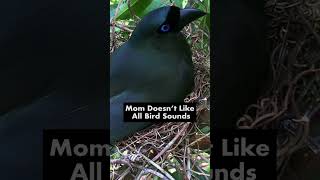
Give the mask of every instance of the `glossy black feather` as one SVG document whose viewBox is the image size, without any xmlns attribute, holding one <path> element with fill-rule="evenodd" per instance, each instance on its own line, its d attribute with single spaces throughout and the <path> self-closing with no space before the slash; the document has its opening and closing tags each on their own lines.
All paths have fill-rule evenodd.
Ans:
<svg viewBox="0 0 320 180">
<path fill-rule="evenodd" d="M 180 8 L 167 6 L 153 11 L 144 17 L 138 25 L 129 40 L 112 54 L 111 58 L 110 75 L 110 109 L 111 139 L 112 143 L 132 134 L 138 130 L 146 127 L 151 124 L 145 122 L 137 123 L 124 123 L 122 112 L 123 103 L 128 102 L 183 102 L 184 98 L 192 91 L 194 78 L 193 67 L 190 48 L 184 36 L 180 32 L 174 31 L 181 25 L 180 21 L 188 23 L 195 19 L 204 15 L 204 14 L 192 9 L 193 17 L 186 20 L 180 19 Z M 175 30 L 164 33 L 159 31 L 159 28 L 166 23 Z"/>
<path fill-rule="evenodd" d="M 42 180 L 42 141 L 43 129 L 53 129 L 57 128 L 68 129 L 96 129 L 107 128 L 107 117 L 105 108 L 107 104 L 107 91 L 106 84 L 108 80 L 106 73 L 105 33 L 103 21 L 105 17 L 102 4 L 88 1 L 71 1 L 61 2 L 50 0 L 46 1 L 34 0 L 29 1 L 17 0 L 1 2 L 0 7 L 0 136 L 0 180 L 26 179 L 35 180 Z"/>
</svg>

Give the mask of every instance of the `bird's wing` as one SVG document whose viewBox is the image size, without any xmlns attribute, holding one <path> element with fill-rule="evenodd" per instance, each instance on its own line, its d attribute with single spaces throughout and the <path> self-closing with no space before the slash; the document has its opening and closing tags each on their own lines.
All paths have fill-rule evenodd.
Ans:
<svg viewBox="0 0 320 180">
<path fill-rule="evenodd" d="M 128 123 L 123 121 L 123 102 L 133 102 L 138 101 L 143 102 L 141 101 L 146 101 L 147 98 L 142 94 L 137 93 L 135 92 L 125 91 L 118 95 L 111 98 L 110 101 L 110 124 L 111 144 L 112 144 L 128 136 L 133 134 L 133 133 L 146 127 L 152 124 L 148 122 L 138 122 Z"/>
<path fill-rule="evenodd" d="M 124 45 L 114 51 L 111 57 L 110 68 L 110 97 L 112 97 L 118 94 L 119 94 L 132 84 L 133 84 L 132 79 L 135 77 L 128 75 L 131 74 L 132 76 L 132 71 L 137 68 L 139 67 L 134 66 L 132 62 L 136 59 L 135 55 L 135 51 L 131 48 L 125 43 Z"/>
<path fill-rule="evenodd" d="M 155 54 L 154 50 L 146 49 L 143 51 L 130 47 L 127 43 L 112 54 L 110 66 L 110 97 L 120 94 L 128 89 L 139 88 L 147 86 L 155 82 L 168 81 L 170 75 L 175 75 L 176 72 L 174 68 L 170 67 L 170 64 L 164 62 L 165 56 L 164 58 L 161 54 L 156 56 L 153 54 Z"/>
<path fill-rule="evenodd" d="M 44 97 L 37 99 L 33 103 L 9 112 L 4 115 L 0 116 L 0 163 L 1 179 L 23 179 L 20 177 L 32 177 L 35 179 L 41 179 L 42 156 L 43 140 L 43 129 L 84 129 L 82 128 L 94 129 L 101 128 L 106 126 L 105 115 L 105 101 L 104 96 L 85 90 L 82 93 L 81 88 L 77 88 L 77 90 L 71 88 L 67 93 L 65 89 L 55 91 Z M 17 169 L 21 173 L 11 173 L 13 169 Z"/>
</svg>

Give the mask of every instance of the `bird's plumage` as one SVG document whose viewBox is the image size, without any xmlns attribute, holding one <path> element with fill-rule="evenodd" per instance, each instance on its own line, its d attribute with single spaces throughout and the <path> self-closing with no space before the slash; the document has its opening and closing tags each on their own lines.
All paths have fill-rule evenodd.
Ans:
<svg viewBox="0 0 320 180">
<path fill-rule="evenodd" d="M 108 81 L 105 47 L 105 28 L 104 23 L 105 15 L 102 11 L 104 4 L 94 1 L 83 1 L 75 3 L 71 1 L 60 2 L 51 0 L 46 1 L 34 0 L 29 1 L 17 0 L 0 2 L 0 20 L 1 24 L 0 31 L 0 180 L 26 179 L 35 180 L 42 180 L 43 164 L 43 129 L 99 129 L 106 128 L 107 124 L 106 120 L 107 116 L 105 108 L 108 100 L 106 81 Z"/>
<path fill-rule="evenodd" d="M 183 10 L 173 6 L 166 6 L 153 11 L 144 17 L 138 25 L 129 40 L 111 55 L 110 78 L 110 109 L 111 141 L 112 143 L 125 137 L 151 124 L 143 122 L 139 123 L 124 123 L 122 107 L 124 102 L 182 102 L 186 95 L 192 91 L 193 85 L 193 67 L 190 48 L 184 36 L 180 33 L 181 27 L 181 23 L 188 23 L 205 14 L 192 9 L 195 14 L 187 20 L 182 20 L 181 17 Z"/>
</svg>

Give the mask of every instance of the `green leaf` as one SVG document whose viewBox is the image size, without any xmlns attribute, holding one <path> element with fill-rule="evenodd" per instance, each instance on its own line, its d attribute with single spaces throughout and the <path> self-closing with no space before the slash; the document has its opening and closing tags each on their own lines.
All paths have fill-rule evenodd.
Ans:
<svg viewBox="0 0 320 180">
<path fill-rule="evenodd" d="M 203 168 L 209 175 L 211 170 L 210 167 L 210 163 L 209 165 Z"/>
<path fill-rule="evenodd" d="M 201 175 L 203 176 L 196 174 L 192 174 L 196 177 L 197 177 L 198 180 L 206 180 L 205 176 Z"/>
<path fill-rule="evenodd" d="M 183 174 L 179 169 L 178 171 L 176 171 L 173 173 L 171 173 L 172 177 L 176 180 L 183 180 L 184 179 L 184 175 Z"/>
<path fill-rule="evenodd" d="M 153 1 L 149 4 L 147 8 L 146 7 L 142 13 L 141 11 L 141 17 L 145 16 L 147 14 L 152 11 L 156 9 L 170 4 L 170 1 L 168 0 L 151 0 Z"/>
<path fill-rule="evenodd" d="M 143 11 L 147 8 L 152 1 L 153 0 L 130 0 L 130 6 L 132 11 L 135 15 L 140 16 Z M 121 4 L 119 8 L 118 13 L 115 18 L 117 20 L 125 20 L 131 18 L 132 18 L 132 16 L 128 6 L 127 1 L 125 1 L 125 2 Z M 112 10 L 114 12 L 110 13 L 114 15 L 112 16 L 110 15 L 111 19 L 115 14 L 116 10 L 116 8 Z"/>
<path fill-rule="evenodd" d="M 155 176 L 154 175 L 153 180 L 159 180 L 161 179 L 157 176 Z"/>
<path fill-rule="evenodd" d="M 183 1 L 185 0 L 175 0 L 173 1 L 176 6 L 182 8 L 183 8 Z"/>
<path fill-rule="evenodd" d="M 121 157 L 121 154 L 119 153 L 115 153 L 111 155 L 112 160 L 113 159 L 117 159 Z"/>
<path fill-rule="evenodd" d="M 210 127 L 208 126 L 204 127 L 201 129 L 202 134 L 203 133 L 206 134 L 210 132 Z"/>
<path fill-rule="evenodd" d="M 114 4 L 110 5 L 110 19 L 114 16 L 115 12 L 116 7 L 117 9 L 117 4 Z"/>
<path fill-rule="evenodd" d="M 120 28 L 116 27 L 115 28 L 115 32 L 121 32 L 122 30 Z M 110 29 L 110 33 L 112 33 L 113 32 L 111 28 Z"/>
<path fill-rule="evenodd" d="M 152 1 L 145 10 L 141 13 L 141 17 L 145 16 L 145 15 L 154 10 L 161 7 L 166 6 L 171 4 L 170 0 L 152 0 Z M 176 6 L 182 8 L 184 8 L 186 4 L 187 0 L 174 0 L 176 1 L 173 1 L 175 5 Z M 185 5 L 184 2 L 184 1 L 185 1 Z"/>
<path fill-rule="evenodd" d="M 183 0 L 182 2 L 182 6 L 180 7 L 185 8 L 188 3 L 188 0 Z"/>
</svg>

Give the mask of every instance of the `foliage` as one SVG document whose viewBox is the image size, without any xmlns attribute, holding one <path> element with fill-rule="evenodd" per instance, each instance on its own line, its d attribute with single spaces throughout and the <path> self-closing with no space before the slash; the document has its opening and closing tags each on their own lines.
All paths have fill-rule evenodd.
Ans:
<svg viewBox="0 0 320 180">
<path fill-rule="evenodd" d="M 186 0 L 174 0 L 171 4 L 171 0 L 111 0 L 110 3 L 110 20 L 123 20 L 131 23 L 128 24 L 132 26 L 132 20 L 135 16 L 139 18 L 143 17 L 145 15 L 153 10 L 166 5 L 170 5 L 173 4 L 178 7 L 183 8 L 188 7 L 190 6 L 201 10 L 207 13 L 208 13 L 208 15 L 202 18 L 201 21 L 201 28 L 205 30 L 207 34 L 208 32 L 209 34 L 210 20 L 210 0 L 201 0 L 191 3 Z M 127 5 L 130 3 L 130 6 Z M 187 5 L 190 4 L 189 6 Z"/>
</svg>

